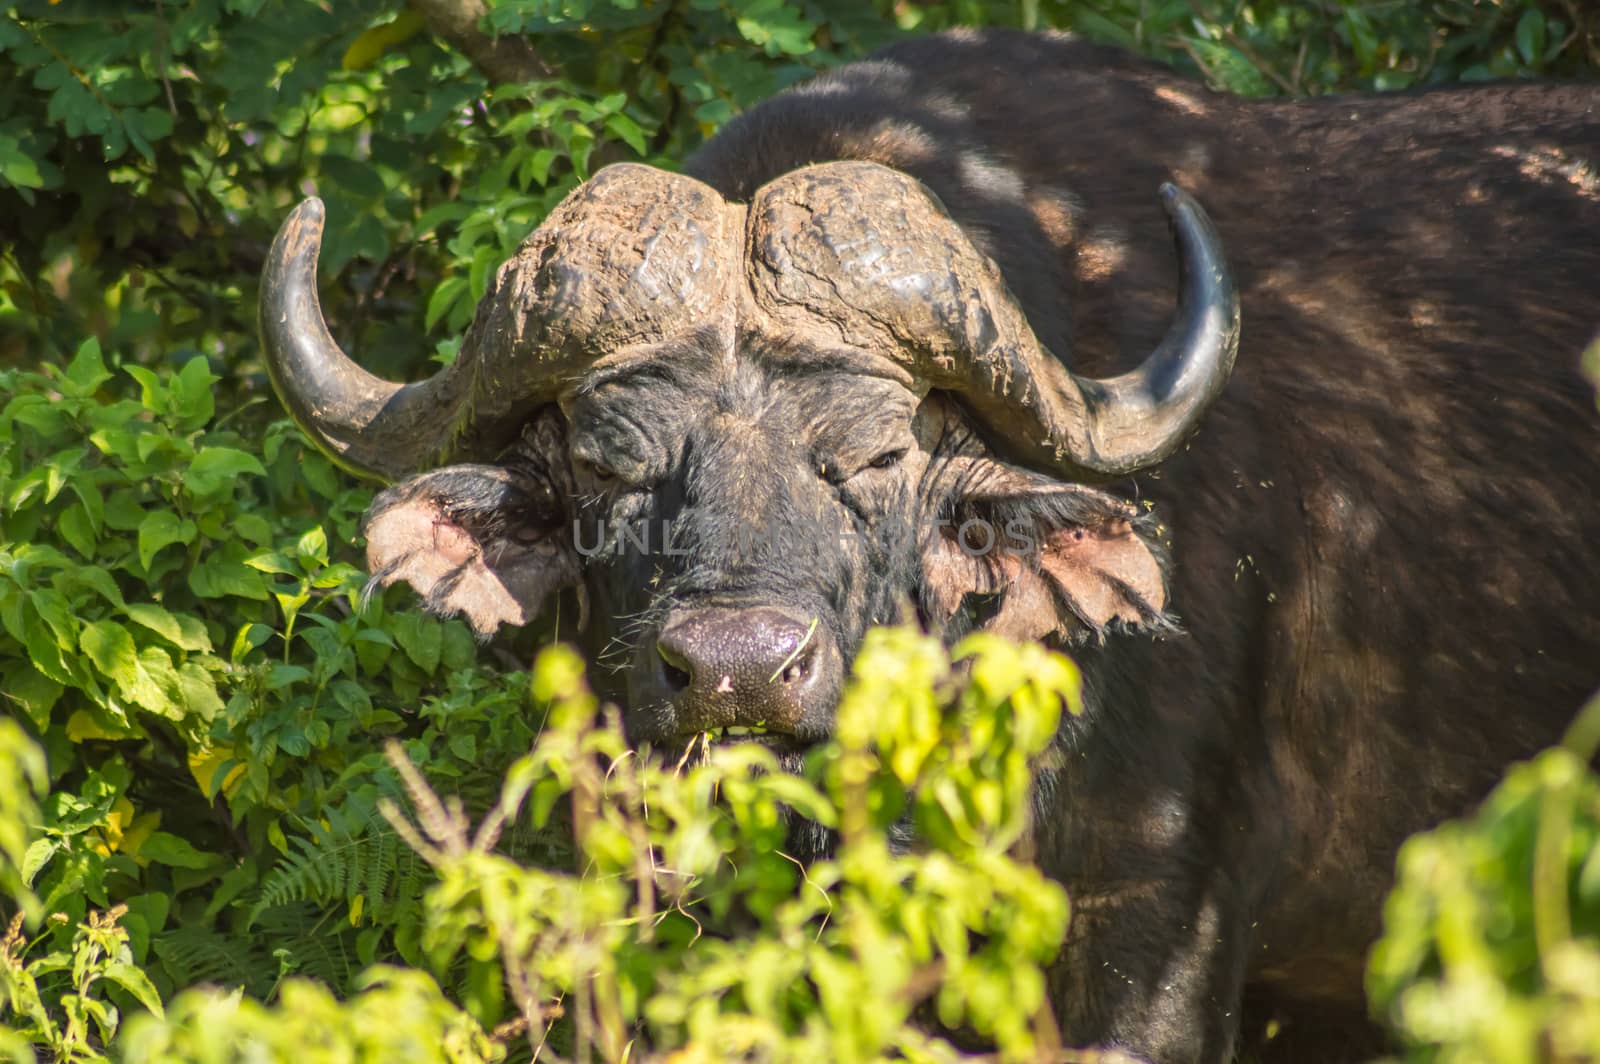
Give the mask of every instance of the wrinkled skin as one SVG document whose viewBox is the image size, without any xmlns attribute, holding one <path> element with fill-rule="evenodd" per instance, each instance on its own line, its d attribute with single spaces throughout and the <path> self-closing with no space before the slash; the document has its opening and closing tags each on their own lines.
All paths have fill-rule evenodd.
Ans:
<svg viewBox="0 0 1600 1064">
<path fill-rule="evenodd" d="M 625 693 L 630 730 L 639 738 L 663 739 L 687 730 L 667 702 L 672 695 L 649 637 L 671 612 L 693 606 L 741 607 L 777 603 L 821 622 L 817 640 L 851 654 L 868 626 L 915 618 L 938 631 L 951 626 L 966 594 L 980 595 L 1002 585 L 1003 552 L 968 557 L 935 527 L 942 516 L 954 534 L 962 511 L 984 504 L 983 488 L 998 487 L 1040 515 L 1018 527 L 1037 540 L 1058 529 L 1043 511 L 1046 499 L 1093 500 L 1079 529 L 1122 523 L 1106 542 L 1132 541 L 1126 580 L 1147 582 L 1124 603 L 1105 577 L 1074 574 L 1054 589 L 1088 605 L 1083 623 L 1105 625 L 1114 609 L 1134 618 L 1157 615 L 1162 598 L 1159 573 L 1149 550 L 1121 517 L 1125 507 L 1114 500 L 1002 468 L 954 461 L 958 433 L 970 438 L 958 416 L 938 401 L 919 405 L 902 384 L 855 374 L 786 375 L 742 362 L 727 381 L 701 381 L 665 397 L 658 381 L 581 399 L 573 408 L 574 453 L 609 457 L 616 484 L 595 484 L 593 461 L 582 464 L 601 501 L 593 509 L 613 527 L 637 520 L 652 528 L 669 521 L 683 557 L 621 549 L 591 587 L 600 616 L 633 618 L 633 649 L 625 629 L 609 653 L 628 652 Z M 821 692 L 794 730 L 802 742 L 827 734 L 837 686 Z M 1067 610 L 1041 614 L 1053 630 L 1075 630 Z M 680 412 L 668 418 L 647 416 L 662 402 Z M 1023 638 L 1048 634 L 1017 627 L 1012 633 Z"/>
<path fill-rule="evenodd" d="M 866 159 L 917 176 L 1000 270 L 1041 344 L 1105 375 L 1136 362 L 1161 337 L 1174 289 L 1171 249 L 1150 191 L 1175 178 L 1208 206 L 1239 278 L 1245 333 L 1233 379 L 1190 445 L 1147 472 L 1098 484 L 1026 469 L 964 401 L 840 348 L 823 353 L 780 335 L 708 327 L 645 358 L 580 373 L 493 465 L 451 466 L 393 486 L 375 504 L 368 529 L 374 578 L 409 581 L 441 613 L 464 613 L 482 632 L 529 621 L 565 587 L 582 602 L 585 634 L 637 740 L 665 741 L 769 712 L 747 661 L 714 678 L 735 702 L 675 697 L 686 681 L 663 632 L 693 609 L 698 654 L 732 608 L 766 609 L 751 631 L 814 622 L 783 733 L 767 740 L 790 752 L 826 733 L 839 678 L 869 624 L 909 617 L 952 638 L 977 626 L 1072 648 L 1084 668 L 1088 711 L 1062 733 L 1063 767 L 1038 781 L 1036 853 L 1073 894 L 1074 919 L 1051 983 L 1055 1013 L 1072 1042 L 1122 1046 L 1155 1061 L 1224 1060 L 1243 1046 L 1271 1059 L 1354 1059 L 1379 1047 L 1364 1017 L 1360 973 L 1403 837 L 1471 806 L 1509 762 L 1551 741 L 1600 679 L 1600 428 L 1576 358 L 1600 322 L 1600 86 L 1500 86 L 1292 104 L 1233 102 L 1118 53 L 1058 38 L 988 32 L 913 41 L 776 98 L 727 127 L 685 169 L 736 204 L 791 169 L 825 159 Z M 936 521 L 978 516 L 1032 548 L 970 556 Z M 637 520 L 672 523 L 677 553 L 599 534 Z M 1284 1033 L 1257 1048 L 1268 1018 Z"/>
<path fill-rule="evenodd" d="M 1152 521 L 1112 495 L 1020 470 L 990 456 L 953 403 L 937 398 L 921 400 L 896 381 L 846 371 L 795 375 L 746 356 L 730 363 L 725 379 L 697 365 L 679 376 L 652 360 L 637 377 L 616 378 L 539 419 L 539 446 L 520 444 L 504 466 L 455 466 L 408 481 L 379 497 L 368 524 L 374 578 L 409 581 L 442 613 L 464 612 L 481 628 L 528 621 L 561 579 L 582 583 L 597 683 L 626 707 L 625 723 L 633 740 L 670 744 L 711 728 L 750 723 L 736 713 L 713 719 L 679 705 L 656 642 L 672 615 L 697 608 L 733 609 L 776 605 L 819 622 L 814 641 L 847 661 L 869 626 L 911 620 L 956 638 L 976 624 L 1017 639 L 1079 640 L 1088 634 L 1167 626 L 1164 581 Z M 838 669 L 786 729 L 795 741 L 772 740 L 789 752 L 827 735 L 844 670 Z M 557 518 L 539 504 L 565 493 L 572 505 Z"/>
</svg>

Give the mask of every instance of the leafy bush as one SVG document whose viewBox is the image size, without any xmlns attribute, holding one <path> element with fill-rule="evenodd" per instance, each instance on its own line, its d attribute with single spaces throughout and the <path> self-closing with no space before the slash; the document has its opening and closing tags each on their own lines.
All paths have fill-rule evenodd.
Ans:
<svg viewBox="0 0 1600 1064">
<path fill-rule="evenodd" d="M 401 0 L 195 0 L 181 5 L 19 0 L 1 11 L 0 183 L 0 701 L 16 720 L 0 722 L 0 890 L 19 899 L 27 919 L 7 936 L 0 1054 L 91 1059 L 128 1014 L 170 1008 L 124 1044 L 126 1054 L 227 1057 L 236 1036 L 288 1056 L 324 1037 L 330 1051 L 402 1060 L 421 1032 L 455 1032 L 427 1044 L 461 1059 L 499 1052 L 486 1034 L 526 1004 L 500 982 L 508 963 L 472 916 L 475 895 L 424 903 L 424 886 L 475 861 L 514 882 L 619 904 L 642 878 L 624 868 L 604 887 L 552 873 L 585 849 L 554 821 L 518 821 L 500 850 L 429 867 L 378 812 L 405 791 L 383 748 L 396 739 L 427 780 L 483 816 L 549 710 L 519 670 L 547 632 L 480 649 L 464 627 L 417 614 L 404 591 L 363 604 L 354 543 L 369 491 L 351 484 L 282 419 L 259 362 L 253 310 L 262 256 L 287 208 L 312 191 L 329 202 L 322 297 L 336 333 L 374 370 L 398 379 L 445 358 L 494 268 L 555 201 L 602 163 L 630 158 L 670 166 L 729 117 L 790 82 L 903 34 L 960 25 L 1059 26 L 1141 50 L 1232 92 L 1261 95 L 1407 86 L 1471 77 L 1590 74 L 1600 65 L 1600 17 L 1571 0 L 1289 3 L 1285 0 L 813 0 L 801 6 L 769 0 L 492 0 L 475 34 L 438 25 Z M 538 972 L 542 987 L 570 989 L 555 1037 L 615 1047 L 618 1015 L 658 1045 L 711 1046 L 689 976 L 744 1015 L 747 1038 L 793 1047 L 826 1038 L 838 1053 L 945 1052 L 905 1025 L 903 1002 L 859 1016 L 822 973 L 851 949 L 843 914 L 905 947 L 883 964 L 917 964 L 924 1012 L 964 1021 L 1016 1050 L 1029 1010 L 995 1011 L 988 960 L 950 967 L 951 929 L 910 948 L 923 860 L 894 857 L 863 871 L 846 859 L 882 828 L 875 806 L 865 828 L 810 885 L 785 861 L 737 862 L 766 887 L 701 875 L 711 908 L 749 922 L 703 942 L 729 966 L 671 971 L 669 947 L 685 940 L 683 918 L 669 913 L 651 938 L 589 922 L 572 951 L 619 934 L 614 998 L 594 993 L 581 1036 L 573 972 Z M 726 951 L 749 935 L 811 944 L 794 953 L 812 997 L 778 998 L 739 983 Z M 978 861 L 968 821 L 912 800 L 923 832 L 953 871 L 940 890 L 979 889 L 960 862 Z M 693 828 L 692 802 L 645 831 L 681 831 L 660 848 L 756 844 L 739 824 Z M 764 805 L 783 784 L 718 755 L 693 778 Z M 998 850 L 1007 833 L 986 817 L 1016 794 L 1017 760 L 1005 779 L 964 796 Z M 821 768 L 806 779 L 819 809 L 852 809 Z M 827 875 L 836 912 L 817 937 L 808 930 Z M 453 953 L 441 916 L 449 910 L 471 927 Z M 204 982 L 244 991 L 234 999 L 179 993 Z M 640 849 L 633 835 L 591 859 L 602 864 Z M 838 1032 L 806 1028 L 826 1008 L 841 1008 Z M 658 784 L 643 766 L 627 777 L 639 796 Z M 964 900 L 947 906 L 968 929 L 978 917 Z M 595 757 L 607 753 L 602 727 L 586 733 Z M 654 980 L 680 1004 L 656 1006 Z M 416 1026 L 376 1022 L 395 1009 Z"/>
<path fill-rule="evenodd" d="M 276 1007 L 269 1008 L 236 992 L 193 990 L 180 995 L 163 1017 L 152 1015 L 133 1022 L 116 1056 L 126 1064 L 222 1064 L 239 1060 L 294 1061 L 298 1064 L 333 1064 L 351 1061 L 471 1064 L 504 1059 L 504 1050 L 469 1016 L 445 999 L 432 979 L 417 970 L 377 966 L 357 981 L 358 992 L 342 1003 L 323 985 L 304 979 L 289 979 L 282 984 Z"/>
<path fill-rule="evenodd" d="M 221 991 L 186 991 L 166 1011 L 131 956 L 125 906 L 87 916 L 69 948 L 27 963 L 19 918 L 0 952 L 0 965 L 23 1036 L 63 1058 L 93 1060 L 119 1027 L 115 1007 L 91 991 L 99 980 L 117 984 L 150 1012 L 130 1025 L 121 1045 L 124 1060 L 208 1060 L 268 1051 L 275 1060 L 331 1042 L 373 1059 L 491 1060 L 504 1052 L 479 1023 L 498 1018 L 505 992 L 517 1016 L 500 1037 L 520 1032 L 531 1045 L 620 1060 L 641 1037 L 650 1051 L 683 1050 L 689 1059 L 953 1059 L 958 1051 L 914 1021 L 920 1012 L 998 1046 L 1007 1059 L 1033 1059 L 1053 1036 L 1042 973 L 1064 934 L 1068 907 L 1061 889 L 1011 855 L 1030 830 L 1032 762 L 1050 747 L 1063 706 L 1078 706 L 1077 673 L 1064 657 L 978 635 L 954 649 L 966 680 L 957 686 L 938 641 L 903 630 L 870 635 L 840 709 L 838 739 L 815 752 L 802 775 L 786 774 L 765 746 L 704 744 L 675 763 L 633 756 L 612 713 L 603 714 L 582 683 L 582 663 L 563 647 L 543 652 L 533 673 L 533 698 L 550 712 L 532 750 L 511 767 L 498 800 L 473 830 L 458 796 L 440 800 L 397 744 L 390 755 L 406 782 L 418 823 L 386 804 L 383 812 L 438 876 L 422 903 L 420 945 L 433 972 L 460 972 L 468 1014 L 449 1004 L 428 977 L 417 971 L 375 967 L 343 1005 L 314 983 L 287 981 L 272 1011 Z M 537 830 L 547 829 L 558 806 L 570 810 L 575 860 L 556 868 L 518 859 L 498 844 L 525 809 Z M 793 814 L 838 829 L 837 856 L 805 867 L 781 850 Z M 909 821 L 923 843 L 913 853 L 891 844 L 891 832 Z M 40 982 L 70 969 L 70 983 L 51 995 Z"/>
<path fill-rule="evenodd" d="M 1512 769 L 1476 815 L 1409 839 L 1398 857 L 1399 880 L 1386 905 L 1384 935 L 1372 954 L 1367 984 L 1374 1009 L 1388 1020 L 1417 1060 L 1507 1062 L 1600 1058 L 1600 778 L 1588 767 L 1600 746 L 1600 699 L 1581 715 L 1564 744 Z"/>
<path fill-rule="evenodd" d="M 5 499 L 5 539 L 0 548 L 0 677 L 7 701 L 49 755 L 51 792 L 42 804 L 39 837 L 18 854 L 16 787 L 0 795 L 1 882 L 28 887 L 57 919 L 46 929 L 47 947 L 66 951 L 94 918 L 89 909 L 119 910 L 123 947 L 162 992 L 211 979 L 265 994 L 287 973 L 300 970 L 342 988 L 361 967 L 384 958 L 417 960 L 414 892 L 424 870 L 376 814 L 376 802 L 398 783 L 383 767 L 381 743 L 387 735 L 413 740 L 418 761 L 468 794 L 493 794 L 502 768 L 534 734 L 517 675 L 494 677 L 474 664 L 478 648 L 463 626 L 361 603 L 362 576 L 330 555 L 329 542 L 349 543 L 369 496 L 342 484 L 330 465 L 282 422 L 259 440 L 245 440 L 212 410 L 214 376 L 200 357 L 162 376 L 137 365 L 109 366 L 93 339 L 62 369 L 0 372 L 0 496 Z M 37 780 L 42 761 L 23 765 Z"/>
</svg>

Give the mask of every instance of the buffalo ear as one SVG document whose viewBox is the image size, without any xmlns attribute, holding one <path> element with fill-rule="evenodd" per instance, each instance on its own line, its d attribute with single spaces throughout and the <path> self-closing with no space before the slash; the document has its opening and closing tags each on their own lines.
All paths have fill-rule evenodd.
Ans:
<svg viewBox="0 0 1600 1064">
<path fill-rule="evenodd" d="M 924 609 L 940 624 L 956 623 L 1016 639 L 1072 642 L 1118 629 L 1165 630 L 1174 626 L 1164 611 L 1167 599 L 1164 554 L 1154 539 L 1153 521 L 1122 500 L 1091 489 L 1046 480 L 1031 492 L 998 496 L 970 495 L 957 501 L 953 518 L 924 546 Z M 975 598 L 985 607 L 980 618 L 970 616 Z"/>
<path fill-rule="evenodd" d="M 547 595 L 581 578 L 580 561 L 570 535 L 570 471 L 563 451 L 538 438 L 537 425 L 531 428 L 506 465 L 456 465 L 426 473 L 391 487 L 376 498 L 364 522 L 371 584 L 384 587 L 403 580 L 421 594 L 429 611 L 442 616 L 463 615 L 481 637 L 492 635 L 501 624 L 522 625 L 536 618 Z"/>
</svg>

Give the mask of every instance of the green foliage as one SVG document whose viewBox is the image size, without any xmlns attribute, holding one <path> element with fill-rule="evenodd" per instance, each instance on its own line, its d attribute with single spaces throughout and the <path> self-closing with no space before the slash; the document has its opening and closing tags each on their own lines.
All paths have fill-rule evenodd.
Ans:
<svg viewBox="0 0 1600 1064">
<path fill-rule="evenodd" d="M 246 438 L 215 411 L 215 376 L 199 356 L 163 372 L 106 356 L 91 338 L 63 368 L 0 371 L 0 499 L 0 684 L 16 719 L 0 722 L 0 882 L 34 914 L 58 914 L 27 947 L 62 958 L 96 918 L 89 907 L 120 913 L 121 949 L 162 994 L 210 978 L 267 996 L 289 972 L 312 973 L 342 991 L 363 967 L 385 959 L 421 960 L 415 944 L 421 867 L 376 814 L 377 800 L 398 787 L 380 754 L 386 736 L 413 741 L 419 761 L 466 793 L 493 793 L 504 765 L 526 748 L 533 730 L 518 676 L 493 677 L 476 664 L 477 646 L 464 626 L 361 602 L 362 576 L 329 546 L 349 544 L 370 496 L 343 484 L 329 463 L 282 422 Z M 28 969 L 49 1012 L 97 1000 L 53 962 Z M 112 974 L 106 1013 L 147 1004 Z M 45 783 L 44 760 L 24 730 L 48 753 L 50 794 L 34 807 L 28 786 Z M 41 1044 L 55 1045 L 84 1026 L 68 1023 L 58 1035 L 37 1027 Z M 24 845 L 22 824 L 38 829 Z"/>
<path fill-rule="evenodd" d="M 773 0 L 494 0 L 482 30 L 530 36 L 544 65 L 513 84 L 493 84 L 434 36 L 400 0 L 201 0 L 183 5 L 108 5 L 92 0 L 19 0 L 0 14 L 0 56 L 14 75 L 0 93 L 0 321 L 13 336 L 0 352 L 64 361 L 87 334 L 140 363 L 220 352 L 228 368 L 252 365 L 255 280 L 270 236 L 291 204 L 313 188 L 330 206 L 323 261 L 330 317 L 377 371 L 398 375 L 418 369 L 433 345 L 459 333 L 494 267 L 571 186 L 602 163 L 635 158 L 670 165 L 728 118 L 817 68 L 859 55 L 900 35 L 959 25 L 1059 27 L 1138 50 L 1203 75 L 1217 87 L 1249 94 L 1310 93 L 1488 77 L 1571 74 L 1592 70 L 1600 53 L 1600 16 L 1570 0 L 1295 3 L 1290 0 L 815 0 L 802 6 Z"/>
<path fill-rule="evenodd" d="M 387 804 L 384 811 L 439 877 L 424 902 L 422 944 L 434 971 L 464 969 L 467 1010 L 486 1026 L 508 1010 L 526 1045 L 617 1058 L 677 1051 L 678 1059 L 949 1060 L 961 1054 L 913 1019 L 930 1017 L 993 1041 L 1005 1059 L 1035 1059 L 1052 1037 L 1043 974 L 1065 930 L 1068 905 L 1060 888 L 1011 855 L 1029 829 L 1030 764 L 1047 750 L 1063 709 L 1078 705 L 1078 673 L 1065 659 L 1042 650 L 975 636 L 953 652 L 970 669 L 971 683 L 954 685 L 948 657 L 937 642 L 906 630 L 870 634 L 841 710 L 839 740 L 816 751 L 801 775 L 787 774 L 764 746 L 702 744 L 676 763 L 634 757 L 615 720 L 582 686 L 582 663 L 560 646 L 541 654 L 533 675 L 535 698 L 549 705 L 549 723 L 527 755 L 512 765 L 499 798 L 474 830 L 458 800 L 440 798 L 397 748 L 392 752 L 407 781 L 418 824 Z M 124 1060 L 192 1060 L 270 1048 L 279 1059 L 333 1036 L 369 1054 L 368 1040 L 383 1038 L 391 1059 L 414 1059 L 403 1045 L 429 1046 L 429 1059 L 494 1060 L 499 1051 L 419 973 L 376 969 L 381 991 L 362 990 L 341 1006 L 314 984 L 286 984 L 275 1012 L 214 992 L 186 992 L 171 1005 L 170 1016 L 139 1019 L 123 1044 Z M 518 859 L 499 845 L 505 827 L 525 815 L 541 826 L 560 808 L 570 814 L 578 858 L 553 867 Z M 805 867 L 782 852 L 788 810 L 840 829 L 838 857 Z M 924 828 L 926 843 L 907 853 L 890 845 L 890 829 L 906 815 Z M 380 1006 L 403 993 L 406 1024 L 396 1027 Z"/>
<path fill-rule="evenodd" d="M 156 1017 L 164 1015 L 161 1000 L 148 975 L 134 963 L 127 930 L 117 924 L 128 908 L 120 905 L 104 913 L 92 913 L 78 926 L 69 948 L 48 953 L 30 961 L 23 958 L 38 942 L 29 942 L 22 933 L 23 916 L 19 913 L 0 942 L 0 981 L 5 991 L 3 1017 L 7 1011 L 14 1014 L 17 1025 L 6 1032 L 14 1041 L 0 1041 L 0 1049 L 13 1059 L 30 1060 L 30 1044 L 46 1049 L 55 1061 L 66 1062 L 107 1060 L 98 1048 L 108 1045 L 117 1033 L 121 1014 L 116 1005 L 102 995 L 97 985 L 115 984 L 135 1003 Z M 40 981 L 58 975 L 66 987 L 57 994 L 41 993 Z M 66 924 L 65 916 L 52 916 L 52 924 Z"/>
<path fill-rule="evenodd" d="M 497 1060 L 506 1048 L 484 1032 L 510 1010 L 515 1017 L 500 1035 L 621 1058 L 641 1033 L 650 1051 L 683 1050 L 687 1059 L 954 1059 L 959 1053 L 915 1020 L 931 1018 L 993 1041 L 1006 1059 L 1033 1059 L 1053 1037 L 1042 974 L 1066 929 L 1067 905 L 1062 890 L 1012 854 L 1028 835 L 1032 768 L 1049 747 L 1064 708 L 1078 708 L 1078 673 L 1064 657 L 978 635 L 954 649 L 968 679 L 959 685 L 938 642 L 905 630 L 871 633 L 840 711 L 839 739 L 818 749 L 800 775 L 786 773 L 762 745 L 701 743 L 676 763 L 634 756 L 616 721 L 582 686 L 582 663 L 564 647 L 543 652 L 533 674 L 533 697 L 548 710 L 548 725 L 506 774 L 499 796 L 474 830 L 458 797 L 440 799 L 397 744 L 390 753 L 410 792 L 419 825 L 385 801 L 383 812 L 438 877 L 417 913 L 422 954 L 434 972 L 457 975 L 465 1013 L 423 972 L 379 966 L 351 982 L 355 992 L 342 1004 L 319 982 L 283 981 L 271 1009 L 226 991 L 187 990 L 163 1010 L 158 990 L 134 958 L 128 904 L 88 915 L 67 945 L 29 961 L 26 955 L 52 937 L 49 928 L 29 942 L 19 914 L 0 947 L 3 1017 L 23 1042 L 0 1047 L 25 1060 L 31 1044 L 62 1060 L 100 1061 L 118 1033 L 122 1011 L 94 988 L 111 983 L 145 1012 L 119 1041 L 115 1059 L 181 1061 L 344 1053 L 367 1059 Z M 803 867 L 781 850 L 790 812 L 839 828 L 838 856 Z M 532 862 L 501 840 L 524 815 L 535 829 L 571 833 L 576 860 Z M 890 844 L 891 829 L 909 817 L 923 840 L 910 852 Z"/>
<path fill-rule="evenodd" d="M 1600 1053 L 1600 777 L 1588 767 L 1600 744 L 1600 700 L 1595 700 L 1575 724 L 1565 744 L 1513 768 L 1476 816 L 1409 839 L 1399 857 L 1399 881 L 1385 908 L 1385 935 L 1372 953 L 1367 984 L 1374 1009 L 1390 1021 L 1416 1060 L 1518 1062 L 1595 1059 Z"/>
<path fill-rule="evenodd" d="M 130 1024 L 117 1058 L 126 1064 L 218 1064 L 241 1060 L 294 1061 L 298 1064 L 344 1064 L 351 1061 L 475 1064 L 503 1059 L 501 1048 L 467 1015 L 443 997 L 434 981 L 419 971 L 378 966 L 363 976 L 354 995 L 342 1002 L 318 983 L 297 979 L 284 983 L 278 1008 L 268 1008 L 239 994 L 208 989 L 187 991 L 173 1002 L 164 1023 L 157 1015 L 144 1015 Z"/>
<path fill-rule="evenodd" d="M 264 911 L 306 900 L 341 900 L 351 905 L 351 918 L 359 921 L 366 910 L 382 915 L 405 903 L 419 889 L 422 868 L 395 833 L 383 825 L 373 825 L 357 834 L 336 833 L 312 824 L 310 837 L 298 836 L 290 840 L 290 851 L 263 880 L 249 920 L 252 924 Z"/>
<path fill-rule="evenodd" d="M 38 916 L 38 902 L 25 887 L 27 856 L 30 845 L 30 830 L 39 823 L 38 798 L 45 791 L 47 776 L 44 755 L 15 721 L 0 718 L 0 897 L 18 898 L 32 915 Z"/>
<path fill-rule="evenodd" d="M 1240 94 L 1304 94 L 1498 76 L 1593 74 L 1600 17 L 1572 0 L 1247 2 L 1243 0 L 490 0 L 481 31 L 526 36 L 539 56 L 522 77 L 490 79 L 400 0 L 189 0 L 185 4 L 15 0 L 0 15 L 0 316 L 0 700 L 14 719 L 0 720 L 0 888 L 25 914 L 5 944 L 0 1056 L 94 1059 L 126 1015 L 172 1003 L 122 1042 L 130 1059 L 230 1059 L 248 1042 L 268 1056 L 493 1059 L 501 1048 L 483 1032 L 509 1015 L 551 1030 L 552 1044 L 616 1049 L 633 1029 L 708 1059 L 745 1046 L 854 1057 L 950 1055 L 906 1022 L 912 1012 L 965 1024 L 1015 1055 L 1034 1043 L 1040 944 L 1061 917 L 1060 897 L 1006 855 L 1027 845 L 1022 787 L 1053 703 L 1008 679 L 1013 669 L 1064 669 L 975 643 L 974 689 L 957 697 L 941 657 L 908 635 L 885 636 L 843 712 L 839 745 L 798 778 L 770 772 L 757 752 L 719 749 L 677 778 L 627 758 L 597 783 L 587 767 L 619 755 L 614 730 L 591 724 L 570 662 L 548 657 L 538 698 L 489 659 L 527 661 L 541 632 L 485 651 L 462 625 L 421 616 L 404 591 L 363 602 L 356 539 L 369 490 L 351 485 L 284 420 L 259 364 L 253 308 L 264 249 L 291 204 L 313 191 L 329 203 L 322 298 L 335 331 L 374 371 L 400 379 L 446 358 L 495 268 L 558 199 L 601 164 L 636 159 L 670 167 L 726 120 L 782 86 L 900 36 L 958 25 L 1055 26 L 1136 49 Z M 497 849 L 427 846 L 431 870 L 378 814 L 403 788 L 382 749 L 392 739 L 433 785 L 477 814 L 511 818 L 506 771 L 532 803 Z M 806 873 L 776 853 L 778 804 L 836 820 L 848 840 L 836 860 Z M 903 813 L 929 849 L 909 856 L 885 848 L 883 826 Z M 576 840 L 555 808 L 589 810 Z"/>
<path fill-rule="evenodd" d="M 1355 0 L 1310 3 L 1287 0 L 1106 0 L 1088 3 L 1039 1 L 1039 23 L 1068 26 L 1085 34 L 1197 70 L 1216 88 L 1249 96 L 1318 94 L 1356 89 L 1392 90 L 1445 82 L 1589 73 L 1600 64 L 1600 17 L 1582 5 L 1561 0 L 1423 0 L 1413 3 Z"/>
</svg>

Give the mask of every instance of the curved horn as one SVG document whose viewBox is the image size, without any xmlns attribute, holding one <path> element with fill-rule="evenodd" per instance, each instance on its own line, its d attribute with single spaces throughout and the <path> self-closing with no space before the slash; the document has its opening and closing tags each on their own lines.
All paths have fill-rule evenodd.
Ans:
<svg viewBox="0 0 1600 1064">
<path fill-rule="evenodd" d="M 752 211 L 752 248 L 759 266 L 755 297 L 774 316 L 794 328 L 833 330 L 848 345 L 867 348 L 906 367 L 923 386 L 955 390 L 996 439 L 1030 464 L 1088 480 L 1120 476 L 1161 461 L 1175 451 L 1222 390 L 1234 364 L 1239 334 L 1239 300 L 1216 231 L 1197 202 L 1172 184 L 1160 192 L 1175 233 L 1181 270 L 1178 314 L 1165 339 L 1137 369 L 1105 381 L 1076 376 L 1038 341 L 994 263 L 979 252 L 930 191 L 907 175 L 870 163 L 831 163 L 796 171 L 761 190 Z"/>
<path fill-rule="evenodd" d="M 1159 191 L 1172 230 L 1179 261 L 1179 293 L 1175 317 L 1161 343 L 1136 369 L 1104 381 L 1072 376 L 1089 410 L 1088 442 L 1092 448 L 1092 470 L 1107 475 L 1123 475 L 1162 461 L 1178 448 L 1228 382 L 1236 358 L 1240 329 L 1238 294 L 1216 228 L 1198 202 L 1175 185 L 1164 182 Z"/>
<path fill-rule="evenodd" d="M 263 272 L 259 318 L 268 371 L 279 396 L 301 427 L 339 463 L 354 472 L 394 480 L 447 460 L 492 460 L 538 407 L 558 397 L 578 371 L 609 352 L 660 342 L 729 306 L 735 240 L 724 233 L 726 214 L 720 195 L 698 181 L 634 163 L 606 167 L 566 197 L 497 272 L 463 340 L 456 361 L 424 381 L 399 386 L 371 375 L 343 353 L 326 329 L 316 290 L 316 266 L 324 220 L 321 200 L 309 199 L 294 210 L 277 233 Z"/>
<path fill-rule="evenodd" d="M 328 331 L 317 294 L 316 271 L 325 217 L 322 201 L 313 197 L 299 204 L 280 227 L 267 258 L 261 282 L 259 324 L 267 369 L 275 390 L 295 421 L 339 464 L 356 473 L 392 480 L 418 469 L 445 451 L 459 422 L 468 391 L 465 371 L 450 367 L 422 382 L 400 386 L 371 375 L 345 354 Z M 459 358 L 456 367 L 472 360 Z"/>
</svg>

